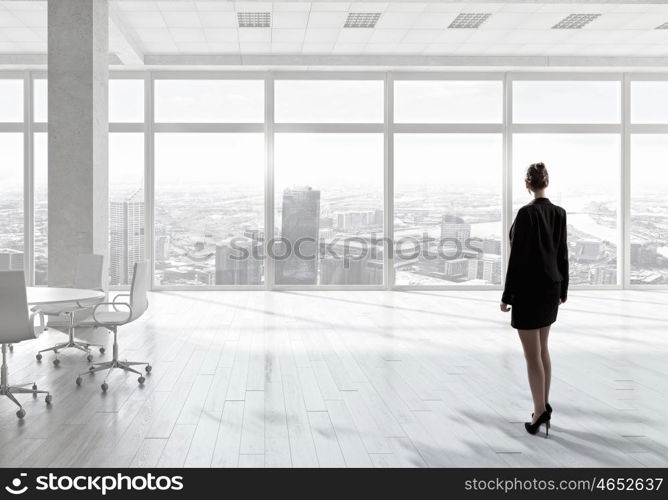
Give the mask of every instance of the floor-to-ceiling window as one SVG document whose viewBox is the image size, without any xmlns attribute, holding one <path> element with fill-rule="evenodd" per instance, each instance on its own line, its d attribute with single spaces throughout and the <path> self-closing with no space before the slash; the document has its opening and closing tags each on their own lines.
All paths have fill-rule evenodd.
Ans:
<svg viewBox="0 0 668 500">
<path fill-rule="evenodd" d="M 128 286 L 134 261 L 153 259 L 155 287 L 251 286 L 345 286 L 349 287 L 416 286 L 499 286 L 503 280 L 506 233 L 517 209 L 531 199 L 522 182 L 529 163 L 546 162 L 551 175 L 548 197 L 567 208 L 572 284 L 581 286 L 668 285 L 668 210 L 664 197 L 667 187 L 662 162 L 668 151 L 668 79 L 660 75 L 610 74 L 428 73 L 267 73 L 129 72 L 112 75 L 109 86 L 109 265 L 111 286 Z M 0 267 L 32 270 L 27 279 L 41 286 L 48 282 L 48 194 L 47 85 L 44 72 L 0 73 L 0 212 Z M 275 239 L 265 257 L 267 234 Z M 269 280 L 264 268 L 274 269 Z"/>
<path fill-rule="evenodd" d="M 355 286 L 383 284 L 384 139 L 383 134 L 384 108 L 384 82 L 381 78 L 353 80 L 276 80 L 274 97 L 276 130 L 274 142 L 275 208 L 275 244 L 272 249 L 275 266 L 275 284 L 280 285 L 338 285 Z"/>
<path fill-rule="evenodd" d="M 394 240 L 395 284 L 400 285 L 499 285 L 502 279 L 502 201 L 503 143 L 502 131 L 503 113 L 503 81 L 498 78 L 487 80 L 397 80 L 394 87 Z"/>
<path fill-rule="evenodd" d="M 630 121 L 631 125 L 630 146 L 630 172 L 631 176 L 630 209 L 630 282 L 635 285 L 664 285 L 668 284 L 668 138 L 668 82 L 664 81 L 630 81 Z"/>
<path fill-rule="evenodd" d="M 22 79 L 16 78 L 0 79 L 0 264 L 0 270 L 24 270 L 25 257 L 24 220 L 24 135 L 23 131 L 24 123 L 24 83 Z"/>
<path fill-rule="evenodd" d="M 564 207 L 567 212 L 571 283 L 583 285 L 613 285 L 618 283 L 618 243 L 620 238 L 618 209 L 620 200 L 621 134 L 621 80 L 614 79 L 601 81 L 533 80 L 513 82 L 512 102 L 513 106 L 512 165 L 513 214 L 532 198 L 524 186 L 525 169 L 532 163 L 544 162 L 551 177 L 547 195 L 553 202 Z"/>
<path fill-rule="evenodd" d="M 112 286 L 127 286 L 131 284 L 134 264 L 146 259 L 145 222 L 144 159 L 144 78 L 136 78 L 114 79 L 109 81 L 109 122 L 110 130 L 108 146 L 109 152 L 109 283 Z"/>
<path fill-rule="evenodd" d="M 155 137 L 154 150 L 155 192 L 154 255 L 155 269 L 154 284 L 166 286 L 260 285 L 264 282 L 263 244 L 264 240 L 264 80 L 178 79 L 156 79 L 154 83 Z"/>
</svg>

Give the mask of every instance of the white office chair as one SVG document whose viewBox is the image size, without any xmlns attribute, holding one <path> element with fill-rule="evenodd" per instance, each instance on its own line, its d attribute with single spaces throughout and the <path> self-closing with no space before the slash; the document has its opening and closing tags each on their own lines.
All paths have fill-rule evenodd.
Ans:
<svg viewBox="0 0 668 500">
<path fill-rule="evenodd" d="M 120 361 L 118 357 L 117 331 L 118 327 L 132 322 L 139 318 L 146 310 L 148 306 L 147 288 L 149 267 L 147 262 L 135 263 L 130 294 L 118 294 L 112 302 L 98 303 L 93 310 L 92 315 L 80 322 L 78 326 L 105 327 L 113 333 L 113 356 L 111 361 L 91 364 L 88 372 L 81 373 L 76 379 L 77 386 L 82 384 L 82 376 L 88 373 L 92 374 L 98 371 L 109 370 L 101 387 L 102 391 L 106 392 L 108 388 L 107 378 L 114 368 L 139 374 L 138 381 L 141 385 L 146 381 L 141 372 L 131 367 L 135 365 L 145 365 L 146 372 L 150 374 L 152 367 L 148 362 Z M 119 297 L 129 297 L 129 302 L 121 302 L 117 301 Z M 105 306 L 113 309 L 106 311 L 99 310 Z"/>
<path fill-rule="evenodd" d="M 59 365 L 58 353 L 62 350 L 72 348 L 80 350 L 87 353 L 87 360 L 92 361 L 93 357 L 89 350 L 91 346 L 99 347 L 100 353 L 104 355 L 105 349 L 101 344 L 91 343 L 79 340 L 74 338 L 75 318 L 76 313 L 94 306 L 98 301 L 86 301 L 66 304 L 43 305 L 33 309 L 47 316 L 66 316 L 68 321 L 68 340 L 42 350 L 36 354 L 36 360 L 41 361 L 43 352 L 53 351 L 55 355 L 53 362 L 55 366 Z M 92 254 L 82 254 L 77 257 L 77 265 L 72 285 L 74 288 L 89 289 L 103 291 L 104 256 Z"/>
<path fill-rule="evenodd" d="M 42 331 L 44 326 L 41 321 L 39 327 L 34 327 L 34 320 L 38 313 L 28 311 L 24 271 L 6 271 L 0 273 L 0 339 L 2 354 L 2 364 L 0 372 L 0 395 L 7 397 L 17 405 L 19 409 L 16 414 L 21 420 L 26 414 L 24 409 L 15 397 L 15 394 L 46 394 L 45 402 L 51 404 L 52 397 L 48 391 L 38 390 L 34 382 L 10 387 L 8 379 L 8 370 L 6 357 L 8 344 L 35 339 Z M 32 388 L 26 387 L 32 384 Z"/>
</svg>

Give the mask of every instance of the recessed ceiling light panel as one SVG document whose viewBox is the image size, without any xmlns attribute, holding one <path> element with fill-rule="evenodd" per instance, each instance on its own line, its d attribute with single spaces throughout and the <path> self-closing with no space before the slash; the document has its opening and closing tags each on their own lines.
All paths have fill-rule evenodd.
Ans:
<svg viewBox="0 0 668 500">
<path fill-rule="evenodd" d="M 591 22 L 597 18 L 601 16 L 601 14 L 571 14 L 552 27 L 552 29 L 580 29 Z"/>
<path fill-rule="evenodd" d="M 352 13 L 349 13 L 344 26 L 346 28 L 375 28 L 376 24 L 381 16 L 381 13 L 375 12 L 368 12 L 364 13 L 360 12 L 356 12 Z"/>
<path fill-rule="evenodd" d="M 268 12 L 237 12 L 238 24 L 240 28 L 269 28 L 271 25 L 271 14 Z"/>
<path fill-rule="evenodd" d="M 474 29 L 479 28 L 482 23 L 488 19 L 492 15 L 489 13 L 460 13 L 451 23 L 447 28 L 456 29 Z"/>
</svg>

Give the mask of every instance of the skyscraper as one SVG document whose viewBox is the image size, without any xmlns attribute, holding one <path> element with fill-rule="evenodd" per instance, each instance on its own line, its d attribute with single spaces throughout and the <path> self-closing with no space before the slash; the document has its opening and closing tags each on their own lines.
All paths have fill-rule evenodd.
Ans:
<svg viewBox="0 0 668 500">
<path fill-rule="evenodd" d="M 145 259 L 145 253 L 144 234 L 145 230 L 144 215 L 143 189 L 139 189 L 122 201 L 111 201 L 110 206 L 110 285 L 125 285 L 131 282 L 133 269 L 135 263 Z"/>
<path fill-rule="evenodd" d="M 24 270 L 24 253 L 20 251 L 12 249 L 2 249 L 0 252 L 0 271 L 20 271 Z"/>
<path fill-rule="evenodd" d="M 276 261 L 276 284 L 317 284 L 318 269 L 320 202 L 320 191 L 314 190 L 309 186 L 286 188 L 283 193 L 281 238 L 285 252 L 276 251 L 276 256 L 288 255 Z"/>
<path fill-rule="evenodd" d="M 455 241 L 459 243 L 459 248 L 464 249 L 467 241 L 470 237 L 471 231 L 471 224 L 464 221 L 461 217 L 453 215 L 445 215 L 442 217 L 441 228 L 441 240 L 453 245 Z"/>
<path fill-rule="evenodd" d="M 257 247 L 261 247 L 262 243 L 258 240 L 246 237 L 235 237 L 228 238 L 216 246 L 215 271 L 215 285 L 258 285 L 262 283 L 262 273 L 263 275 L 261 253 Z"/>
</svg>

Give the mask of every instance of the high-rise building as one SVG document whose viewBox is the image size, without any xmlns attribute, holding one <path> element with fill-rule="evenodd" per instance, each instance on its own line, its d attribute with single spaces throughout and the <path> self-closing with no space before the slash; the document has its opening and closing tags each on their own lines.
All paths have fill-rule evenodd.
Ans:
<svg viewBox="0 0 668 500">
<path fill-rule="evenodd" d="M 576 261 L 595 261 L 600 258 L 601 242 L 597 240 L 576 240 L 575 245 L 574 256 Z"/>
<path fill-rule="evenodd" d="M 166 235 L 161 235 L 155 237 L 155 257 L 156 261 L 161 262 L 168 260 L 170 238 Z"/>
<path fill-rule="evenodd" d="M 359 241 L 355 240 L 350 242 L 340 241 L 330 247 L 320 262 L 320 284 L 327 285 L 370 285 L 383 283 L 383 264 L 382 249 L 377 249 L 377 243 L 370 240 L 365 244 Z"/>
<path fill-rule="evenodd" d="M 317 284 L 319 248 L 320 192 L 306 185 L 305 187 L 286 188 L 283 193 L 281 239 L 289 244 L 289 251 L 282 253 L 278 250 L 277 255 L 288 254 L 276 262 L 276 284 Z"/>
<path fill-rule="evenodd" d="M 232 237 L 223 241 L 216 247 L 215 268 L 215 285 L 258 285 L 262 283 L 262 276 L 263 272 L 261 255 L 258 247 L 262 243 L 247 237 Z"/>
<path fill-rule="evenodd" d="M 460 249 L 466 248 L 466 244 L 470 237 L 471 231 L 471 224 L 464 221 L 461 217 L 454 215 L 443 215 L 441 223 L 441 240 L 447 244 L 458 245 Z"/>
<path fill-rule="evenodd" d="M 333 214 L 336 227 L 340 230 L 350 231 L 352 230 L 365 228 L 375 224 L 375 211 L 346 211 L 344 212 L 336 212 Z"/>
<path fill-rule="evenodd" d="M 127 198 L 119 201 L 111 201 L 110 206 L 110 285 L 123 285 L 131 283 L 134 263 L 144 260 L 145 256 L 145 247 L 144 234 L 145 230 L 143 189 L 140 188 Z"/>
<path fill-rule="evenodd" d="M 15 271 L 24 270 L 24 253 L 20 251 L 13 249 L 2 249 L 0 252 L 0 271 Z"/>
</svg>

